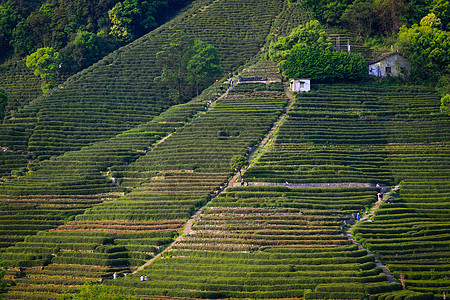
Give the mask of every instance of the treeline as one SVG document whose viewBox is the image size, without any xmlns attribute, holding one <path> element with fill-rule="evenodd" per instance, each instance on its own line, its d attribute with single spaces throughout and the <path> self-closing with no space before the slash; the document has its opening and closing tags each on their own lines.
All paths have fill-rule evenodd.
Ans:
<svg viewBox="0 0 450 300">
<path fill-rule="evenodd" d="M 24 57 L 43 47 L 51 47 L 60 52 L 64 59 L 61 71 L 73 73 L 85 68 L 116 48 L 137 38 L 160 25 L 176 11 L 191 0 L 151 0 L 147 1 L 129 0 L 107 0 L 101 1 L 79 0 L 42 0 L 38 1 L 20 0 L 2 0 L 0 6 L 0 62 L 13 57 L 18 58 Z"/>
<path fill-rule="evenodd" d="M 423 17 L 430 13 L 434 13 L 441 20 L 444 25 L 444 29 L 449 29 L 450 12 L 449 5 L 447 0 L 338 0 L 288 0 L 292 3 L 298 3 L 305 9 L 310 10 L 314 19 L 319 20 L 323 25 L 338 26 L 347 26 L 352 31 L 356 30 L 360 34 L 366 36 L 375 33 L 379 33 L 394 34 L 403 25 L 409 25 L 418 24 Z M 355 27 L 355 21 L 365 28 Z"/>
</svg>

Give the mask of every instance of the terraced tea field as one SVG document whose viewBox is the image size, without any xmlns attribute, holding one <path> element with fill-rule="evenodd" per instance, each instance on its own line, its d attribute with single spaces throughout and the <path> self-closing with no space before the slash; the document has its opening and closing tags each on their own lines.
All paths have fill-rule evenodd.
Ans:
<svg viewBox="0 0 450 300">
<path fill-rule="evenodd" d="M 272 140 L 261 150 L 262 154 L 243 175 L 246 185 L 237 184 L 208 203 L 188 235 L 180 239 L 163 256 L 138 273 L 107 284 L 134 289 L 138 295 L 162 295 L 175 297 L 210 298 L 295 298 L 318 299 L 328 298 L 349 299 L 387 299 L 439 298 L 449 287 L 448 280 L 448 204 L 444 178 L 448 178 L 448 154 L 446 147 L 448 132 L 448 119 L 438 114 L 439 98 L 430 90 L 419 87 L 386 87 L 346 85 L 317 85 L 311 93 L 298 95 L 294 106 Z M 357 224 L 353 230 L 356 240 L 375 254 L 376 258 L 347 239 L 344 233 L 348 225 L 376 202 L 379 188 L 375 187 L 376 183 L 391 185 L 401 181 L 399 196 L 385 196 L 385 201 L 371 219 Z M 398 283 L 390 283 L 376 261 L 386 264 Z M 138 277 L 144 273 L 151 279 L 142 283 Z M 400 275 L 405 276 L 405 291 L 400 282 Z M 411 188 L 420 180 L 424 181 L 418 189 Z"/>
<path fill-rule="evenodd" d="M 309 14 L 283 1 L 196 0 L 167 24 L 108 56 L 93 66 L 74 76 L 49 94 L 37 98 L 8 118 L 0 127 L 0 177 L 0 261 L 10 267 L 5 277 L 10 281 L 4 299 L 66 299 L 77 293 L 83 283 L 104 284 L 113 292 L 129 294 L 144 299 L 381 299 L 440 299 L 450 290 L 449 225 L 449 118 L 439 112 L 440 99 L 432 89 L 418 86 L 382 86 L 375 84 L 314 84 L 310 93 L 295 94 L 295 101 L 285 91 L 276 64 L 266 61 L 239 66 L 248 61 L 275 37 L 286 34 L 300 23 L 309 20 Z M 173 105 L 152 79 L 158 74 L 154 55 L 163 47 L 168 34 L 178 29 L 215 46 L 228 75 L 186 104 Z M 250 159 L 250 165 L 237 177 L 230 169 L 230 159 L 238 153 Z M 358 220 L 378 201 L 379 184 L 388 188 L 398 184 L 395 194 L 385 194 L 382 203 L 372 216 Z M 268 80 L 242 82 L 225 92 L 228 80 L 256 76 Z M 386 265 L 395 282 L 383 272 Z M 352 224 L 352 239 L 345 234 Z"/>
<path fill-rule="evenodd" d="M 45 174 L 66 174 L 66 178 L 54 182 L 46 188 L 56 192 L 75 193 L 77 182 L 93 187 L 91 191 L 96 191 L 94 182 L 87 181 L 94 173 L 112 189 L 101 191 L 103 196 L 113 192 L 116 198 L 87 207 L 71 221 L 52 230 L 39 232 L 8 248 L 0 256 L 11 266 L 30 267 L 44 265 L 59 265 L 61 269 L 73 269 L 72 277 L 77 271 L 91 265 L 104 268 L 101 276 L 107 278 L 114 272 L 119 274 L 128 273 L 161 250 L 179 234 L 186 220 L 200 207 L 207 203 L 215 192 L 221 189 L 229 176 L 229 161 L 235 153 L 246 153 L 251 146 L 256 144 L 278 118 L 287 103 L 287 97 L 277 91 L 262 91 L 253 93 L 231 94 L 217 99 L 219 82 L 198 99 L 190 103 L 174 107 L 151 122 L 108 140 L 42 163 L 40 169 L 24 178 L 9 182 L 5 185 L 4 192 L 16 193 L 15 188 L 20 188 L 20 194 L 44 184 Z M 16 286 L 10 288 L 7 297 L 11 298 L 48 296 L 59 297 L 65 292 L 64 275 L 61 281 L 56 281 L 57 275 L 47 281 L 19 280 Z M 158 144 L 154 144 L 157 133 L 155 129 L 163 125 L 177 130 Z M 76 174 L 63 171 L 76 167 L 87 176 L 82 179 Z M 38 285 L 41 293 L 31 293 L 29 285 Z M 128 187 L 132 191 L 117 199 L 124 187 Z M 192 168 L 192 155 L 199 157 L 196 168 Z M 268 90 L 280 90 L 272 87 L 281 83 L 268 84 Z M 204 108 L 207 101 L 212 101 L 210 110 Z M 111 154 L 105 153 L 104 149 L 112 149 Z M 70 180 L 74 181 L 74 187 L 67 184 Z M 219 151 L 226 146 L 230 151 Z M 27 257 L 18 255 L 27 252 Z M 59 164 L 50 164 L 55 160 Z M 175 147 L 184 144 L 188 146 Z"/>
</svg>

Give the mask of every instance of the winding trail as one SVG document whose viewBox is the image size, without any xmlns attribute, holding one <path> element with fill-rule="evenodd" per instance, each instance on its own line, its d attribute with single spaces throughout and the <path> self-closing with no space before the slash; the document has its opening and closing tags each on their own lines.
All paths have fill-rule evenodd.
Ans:
<svg viewBox="0 0 450 300">
<path fill-rule="evenodd" d="M 283 83 L 283 87 L 287 97 L 288 97 L 288 104 L 285 110 L 276 123 L 272 127 L 265 137 L 261 141 L 257 147 L 249 154 L 248 158 L 249 166 L 251 165 L 257 153 L 266 146 L 268 142 L 273 136 L 275 132 L 280 126 L 286 118 L 287 114 L 293 106 L 294 102 L 294 98 L 290 91 L 287 87 L 286 83 Z M 236 183 L 237 178 L 239 177 L 241 172 L 245 170 L 241 169 L 240 171 L 231 178 L 227 186 L 224 190 L 225 192 L 228 187 L 232 187 L 236 185 L 240 185 L 240 183 Z"/>
<path fill-rule="evenodd" d="M 378 198 L 378 200 L 371 209 L 370 212 L 361 217 L 359 221 L 351 225 L 345 233 L 348 239 L 353 243 L 357 245 L 359 249 L 363 249 L 375 257 L 375 264 L 381 268 L 388 281 L 392 283 L 396 282 L 394 278 L 390 273 L 386 266 L 377 260 L 376 256 L 361 245 L 355 241 L 351 233 L 352 228 L 359 222 L 370 220 L 376 211 L 383 202 L 383 199 L 394 198 L 396 197 L 390 195 L 394 193 L 399 189 L 398 185 L 386 192 L 386 186 L 381 186 L 381 193 Z M 289 100 L 286 109 L 277 121 L 255 149 L 248 155 L 249 166 L 253 164 L 262 153 L 270 140 L 276 131 L 286 118 L 287 114 L 293 106 L 294 102 L 294 98 L 284 82 L 283 86 Z M 287 186 L 291 188 L 306 188 L 304 187 L 317 188 L 344 187 L 363 187 L 374 186 L 373 184 L 363 183 L 320 183 L 298 184 L 270 183 L 257 182 L 252 182 L 248 185 L 260 186 L 271 185 L 280 185 Z M 176 243 L 180 241 L 186 236 L 190 234 L 194 222 L 198 220 L 203 210 L 204 206 L 193 215 L 192 215 L 185 225 L 182 235 L 177 238 L 168 246 L 166 248 L 144 264 L 135 270 L 132 274 L 134 274 L 142 270 L 171 249 Z M 226 191 L 228 187 L 240 186 L 240 182 L 236 182 L 241 173 L 246 170 L 242 169 L 239 171 L 229 181 L 226 187 L 220 191 L 215 196 Z M 228 91 L 210 105 L 212 109 L 217 100 L 227 95 Z M 161 142 L 170 136 L 168 136 L 159 142 Z"/>
<path fill-rule="evenodd" d="M 280 117 L 278 121 L 274 124 L 269 132 L 263 139 L 257 147 L 250 153 L 248 159 L 250 163 L 254 158 L 256 153 L 264 147 L 273 135 L 277 128 L 281 125 L 287 114 L 292 107 L 294 103 L 294 98 L 290 92 L 285 84 L 283 84 L 284 89 L 289 100 L 286 109 Z M 203 206 L 193 215 L 190 218 L 187 222 L 183 231 L 183 234 L 177 238 L 168 246 L 162 251 L 146 262 L 141 266 L 131 273 L 134 274 L 142 270 L 164 254 L 166 252 L 170 250 L 173 246 L 175 244 L 180 241 L 191 232 L 191 228 L 194 223 L 198 218 L 203 209 Z M 233 186 L 240 174 L 240 171 L 230 179 L 226 188 L 222 190 L 217 194 L 219 194 L 226 191 L 227 187 Z M 227 91 L 222 95 L 210 105 L 211 109 L 213 108 L 215 103 L 221 98 L 226 96 L 229 92 Z M 158 145 L 164 141 L 168 136 L 159 142 Z"/>
<path fill-rule="evenodd" d="M 363 249 L 367 251 L 367 252 L 375 257 L 375 262 L 376 266 L 380 267 L 385 275 L 388 281 L 392 283 L 396 282 L 394 278 L 390 273 L 386 266 L 379 262 L 375 255 L 368 250 L 364 248 L 361 244 L 355 241 L 351 233 L 351 231 L 357 223 L 367 221 L 372 222 L 371 217 L 372 218 L 375 212 L 384 201 L 385 197 L 387 199 L 391 198 L 392 199 L 396 198 L 390 194 L 394 194 L 399 189 L 398 185 L 391 188 L 390 191 L 386 192 L 386 187 L 384 186 L 381 187 L 381 195 L 378 197 L 378 201 L 374 205 L 370 211 L 370 212 L 361 217 L 360 220 L 351 225 L 346 232 L 347 239 L 353 243 L 357 245 L 359 249 Z"/>
</svg>

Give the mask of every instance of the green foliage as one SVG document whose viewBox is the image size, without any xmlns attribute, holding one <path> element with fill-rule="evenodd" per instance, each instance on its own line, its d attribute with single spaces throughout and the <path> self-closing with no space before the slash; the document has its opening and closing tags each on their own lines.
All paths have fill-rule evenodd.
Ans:
<svg viewBox="0 0 450 300">
<path fill-rule="evenodd" d="M 69 295 L 68 299 L 77 300 L 119 300 L 138 299 L 134 296 L 131 296 L 129 290 L 115 288 L 110 286 L 89 283 L 85 283 L 80 287 L 80 291 L 76 294 L 72 296 Z"/>
<path fill-rule="evenodd" d="M 236 170 L 236 169 L 240 171 L 243 167 L 248 165 L 248 160 L 245 156 L 241 155 L 236 155 L 232 157 L 230 161 L 230 166 L 232 170 Z"/>
<path fill-rule="evenodd" d="M 348 6 L 341 18 L 341 20 L 345 22 L 348 27 L 355 31 L 359 38 L 360 37 L 369 38 L 372 34 L 374 29 L 375 15 L 375 5 L 373 0 L 363 0 L 361 1 L 356 1 L 352 4 Z"/>
<path fill-rule="evenodd" d="M 450 115 L 450 95 L 448 94 L 441 98 L 441 104 L 440 109 L 443 114 L 445 114 Z"/>
<path fill-rule="evenodd" d="M 34 53 L 27 57 L 26 63 L 27 67 L 33 70 L 36 76 L 40 76 L 44 81 L 41 86 L 43 92 L 45 93 L 56 86 L 56 73 L 59 67 L 59 65 L 62 59 L 59 53 L 52 48 L 48 47 L 44 48 L 40 48 Z"/>
<path fill-rule="evenodd" d="M 319 81 L 361 80 L 367 76 L 367 67 L 363 58 L 358 54 L 349 53 L 310 48 L 306 48 L 301 46 L 295 46 L 290 53 L 286 62 L 283 66 L 283 74 L 290 78 L 295 78 L 304 77 Z"/>
<path fill-rule="evenodd" d="M 432 6 L 430 12 L 436 15 L 436 17 L 440 19 L 444 25 L 444 29 L 450 30 L 450 2 L 446 0 L 433 0 Z"/>
<path fill-rule="evenodd" d="M 188 73 L 187 80 L 195 89 L 197 97 L 202 89 L 207 87 L 213 83 L 215 78 L 221 74 L 223 70 L 219 65 L 220 59 L 216 50 L 213 46 L 204 42 L 200 40 L 195 40 L 191 48 L 190 52 L 190 57 L 187 63 L 186 68 Z"/>
<path fill-rule="evenodd" d="M 7 54 L 10 49 L 10 41 L 11 43 L 14 27 L 20 22 L 21 18 L 20 14 L 15 10 L 15 1 L 9 0 L 0 5 L 0 59 L 4 58 Z"/>
<path fill-rule="evenodd" d="M 156 63 L 162 68 L 161 75 L 155 78 L 155 82 L 159 82 L 168 89 L 170 99 L 176 103 L 180 103 L 187 97 L 186 93 L 185 82 L 186 74 L 185 67 L 188 60 L 187 56 L 192 43 L 189 37 L 182 31 L 178 30 L 168 36 L 169 44 L 163 46 L 163 50 L 156 54 Z"/>
<path fill-rule="evenodd" d="M 415 79 L 422 80 L 426 82 L 436 82 L 445 71 L 446 67 L 450 64 L 450 35 L 449 33 L 439 29 L 441 26 L 441 21 L 434 14 L 430 14 L 421 20 L 420 25 L 416 24 L 409 28 L 404 25 L 400 30 L 398 37 L 397 46 L 407 58 L 411 61 L 412 67 L 412 75 Z"/>
<path fill-rule="evenodd" d="M 118 44 L 115 39 L 113 39 L 109 36 L 101 32 L 97 34 L 92 33 L 88 31 L 79 31 L 76 36 L 73 42 L 69 43 L 61 52 L 61 54 L 64 58 L 62 68 L 64 72 L 74 73 L 88 67 L 89 66 L 96 62 L 108 53 L 116 48 Z"/>
<path fill-rule="evenodd" d="M 271 43 L 269 47 L 268 58 L 273 61 L 282 65 L 287 58 L 290 51 L 295 45 L 299 45 L 299 47 L 308 47 L 316 49 L 330 50 L 332 47 L 330 38 L 326 34 L 324 29 L 316 19 L 303 25 L 301 25 L 294 29 L 289 36 L 282 38 L 275 42 Z"/>
<path fill-rule="evenodd" d="M 193 97 L 194 95 L 193 90 L 197 96 L 206 87 L 213 83 L 214 80 L 222 71 L 219 65 L 219 57 L 214 47 L 211 45 L 199 40 L 192 42 L 191 38 L 182 31 L 178 30 L 168 36 L 169 44 L 163 46 L 163 50 L 156 54 L 156 62 L 161 68 L 161 74 L 153 79 L 169 90 L 169 98 L 176 103 L 181 103 Z"/>
<path fill-rule="evenodd" d="M 143 34 L 146 30 L 157 27 L 157 23 L 155 18 L 155 14 L 159 8 L 159 7 L 165 3 L 161 1 L 143 1 L 143 2 L 135 0 L 125 0 L 116 4 L 108 13 L 112 25 L 111 28 L 111 33 L 118 38 L 124 41 L 128 42 Z"/>
</svg>

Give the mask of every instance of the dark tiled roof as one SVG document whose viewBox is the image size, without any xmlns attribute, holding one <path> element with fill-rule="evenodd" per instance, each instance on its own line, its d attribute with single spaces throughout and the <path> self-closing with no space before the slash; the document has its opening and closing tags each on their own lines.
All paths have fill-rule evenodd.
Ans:
<svg viewBox="0 0 450 300">
<path fill-rule="evenodd" d="M 368 62 L 369 65 L 372 64 L 379 62 L 382 60 L 387 58 L 396 54 L 398 55 L 398 52 L 396 51 L 391 52 L 385 53 Z"/>
</svg>

